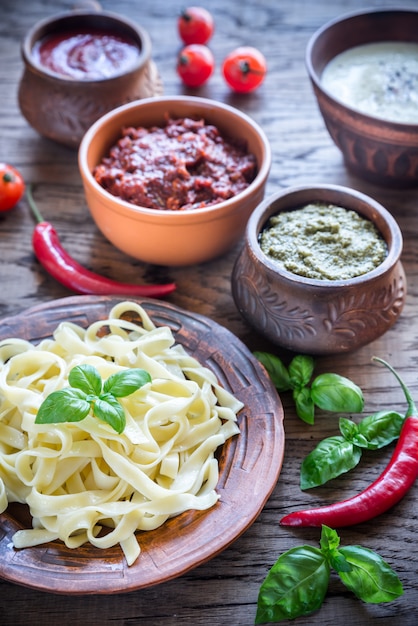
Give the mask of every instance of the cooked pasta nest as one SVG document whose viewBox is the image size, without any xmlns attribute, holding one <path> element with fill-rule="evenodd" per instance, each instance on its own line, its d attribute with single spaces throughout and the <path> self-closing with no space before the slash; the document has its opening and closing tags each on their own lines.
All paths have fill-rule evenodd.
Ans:
<svg viewBox="0 0 418 626">
<path fill-rule="evenodd" d="M 132 565 L 140 555 L 140 531 L 156 529 L 168 519 L 189 510 L 205 510 L 215 505 L 219 498 L 216 489 L 220 471 L 215 452 L 226 440 L 239 433 L 237 418 L 243 404 L 220 384 L 213 372 L 187 353 L 175 340 L 169 326 L 155 326 L 143 307 L 133 302 L 122 302 L 112 308 L 107 319 L 90 324 L 86 329 L 71 322 L 61 322 L 51 337 L 35 345 L 18 337 L 0 341 L 0 514 L 12 502 L 27 503 L 32 519 L 32 528 L 18 530 L 13 537 L 14 548 L 23 548 L 61 539 L 68 548 L 76 548 L 87 542 L 102 549 L 120 544 L 128 565 Z M 69 370 L 80 364 L 92 364 L 104 379 L 125 368 L 141 368 L 149 372 L 152 381 L 121 400 L 126 416 L 126 428 L 119 435 L 107 424 L 90 415 L 80 422 L 57 424 L 34 424 L 38 409 L 48 394 L 68 386 Z"/>
</svg>

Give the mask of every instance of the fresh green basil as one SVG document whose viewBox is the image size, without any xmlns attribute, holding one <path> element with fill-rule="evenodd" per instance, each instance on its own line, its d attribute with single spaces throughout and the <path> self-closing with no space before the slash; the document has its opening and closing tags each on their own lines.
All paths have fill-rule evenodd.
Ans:
<svg viewBox="0 0 418 626">
<path fill-rule="evenodd" d="M 316 377 L 311 386 L 311 391 L 313 402 L 321 409 L 333 412 L 359 413 L 363 410 L 364 404 L 364 400 L 362 390 L 353 382 L 348 378 L 332 373 L 325 373 Z"/>
<path fill-rule="evenodd" d="M 347 378 L 334 374 L 321 374 L 314 379 L 310 387 L 308 387 L 314 372 L 314 361 L 311 356 L 303 355 L 295 355 L 287 368 L 283 363 L 280 358 L 275 355 L 265 352 L 256 351 L 254 354 L 266 369 L 274 385 L 279 393 L 291 390 L 293 395 L 297 416 L 310 425 L 314 424 L 315 406 L 325 410 L 336 412 L 361 412 L 364 404 L 363 394 L 360 388 Z"/>
<path fill-rule="evenodd" d="M 270 570 L 260 589 L 255 624 L 261 624 L 295 618 L 302 615 L 307 615 L 320 608 L 327 592 L 330 574 L 330 567 L 321 550 L 312 546 L 305 545 L 293 548 L 284 553 L 276 562 Z"/>
<path fill-rule="evenodd" d="M 300 478 L 300 488 L 304 490 L 319 486 L 354 468 L 360 461 L 362 454 L 361 449 L 355 446 L 349 441 L 342 436 L 335 436 L 324 439 L 315 447 L 313 451 L 306 456 L 301 465 Z"/>
<path fill-rule="evenodd" d="M 338 573 L 344 585 L 354 593 L 358 598 L 367 603 L 374 603 L 389 602 L 402 595 L 403 591 L 402 584 L 398 577 L 386 562 L 377 554 L 369 549 L 359 546 L 347 546 L 340 549 L 347 562 L 351 565 L 350 571 L 339 571 Z"/>
<path fill-rule="evenodd" d="M 365 603 L 378 603 L 392 601 L 403 594 L 402 584 L 397 575 L 379 555 L 371 550 L 360 546 L 352 546 L 340 547 L 340 537 L 336 531 L 326 526 L 322 526 L 320 548 L 308 545 L 292 548 L 281 555 L 268 573 L 259 591 L 255 624 L 269 623 L 292 619 L 309 614 L 319 609 L 322 604 L 328 589 L 331 568 L 336 571 L 344 585 Z"/>
<path fill-rule="evenodd" d="M 310 391 L 306 386 L 301 389 L 294 389 L 292 393 L 295 404 L 297 414 L 300 419 L 309 424 L 314 424 L 314 415 L 315 407 L 311 397 Z"/>
<path fill-rule="evenodd" d="M 301 465 L 300 480 L 300 488 L 304 490 L 322 485 L 357 466 L 361 458 L 363 449 L 374 450 L 387 445 L 398 438 L 405 417 L 395 411 L 381 411 L 363 418 L 358 424 L 344 417 L 339 417 L 339 426 L 341 435 L 332 436 L 324 439 L 306 456 Z"/>
<path fill-rule="evenodd" d="M 310 381 L 314 370 L 314 361 L 312 357 L 304 355 L 297 355 L 291 361 L 288 368 L 290 382 L 293 389 L 298 388 L 306 387 Z"/>
<path fill-rule="evenodd" d="M 83 421 L 91 411 L 97 418 L 110 425 L 118 434 L 124 431 L 126 421 L 124 409 L 117 398 L 128 396 L 147 383 L 151 381 L 150 373 L 138 368 L 123 370 L 112 375 L 103 383 L 100 375 L 96 368 L 87 364 L 74 367 L 70 372 L 68 379 L 71 387 L 53 392 L 44 400 L 39 409 L 35 419 L 35 424 L 45 424 Z"/>
<path fill-rule="evenodd" d="M 263 364 L 269 375 L 269 376 L 278 392 L 284 392 L 292 389 L 292 387 L 288 370 L 279 357 L 269 353 L 256 351 L 254 354 L 259 361 Z"/>
<path fill-rule="evenodd" d="M 389 444 L 398 438 L 405 418 L 402 414 L 394 411 L 381 411 L 364 418 L 358 425 L 358 435 L 364 437 L 367 443 L 366 447 L 369 449 L 379 449 Z M 357 441 L 355 441 L 356 445 L 362 445 Z"/>
</svg>

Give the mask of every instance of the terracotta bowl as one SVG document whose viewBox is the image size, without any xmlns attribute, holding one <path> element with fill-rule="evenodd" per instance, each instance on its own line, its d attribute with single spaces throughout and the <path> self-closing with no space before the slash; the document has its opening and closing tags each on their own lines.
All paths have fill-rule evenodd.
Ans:
<svg viewBox="0 0 418 626">
<path fill-rule="evenodd" d="M 148 34 L 142 27 L 119 15 L 101 10 L 87 9 L 76 9 L 38 22 L 26 35 L 22 43 L 21 52 L 24 64 L 24 70 L 19 84 L 18 99 L 22 114 L 33 128 L 42 135 L 73 148 L 78 148 L 81 138 L 95 120 L 119 105 L 138 99 L 162 94 L 162 83 L 155 64 L 151 58 L 151 42 Z M 138 46 L 139 54 L 135 63 L 126 71 L 105 79 L 79 80 L 59 74 L 40 64 L 33 54 L 34 45 L 47 35 L 73 31 L 78 29 L 105 30 L 117 35 L 131 39 Z"/>
<path fill-rule="evenodd" d="M 232 293 L 238 309 L 247 322 L 275 344 L 299 353 L 330 354 L 351 351 L 376 339 L 394 324 L 402 311 L 406 294 L 406 281 L 400 258 L 403 244 L 401 232 L 395 220 L 385 208 L 369 197 L 359 192 L 337 185 L 326 185 L 314 187 L 297 187 L 282 191 L 268 198 L 257 207 L 248 222 L 245 238 L 245 244 L 236 261 L 232 276 Z M 286 211 L 304 206 L 312 202 L 327 203 L 354 210 L 373 222 L 387 243 L 388 253 L 384 261 L 375 269 L 361 276 L 344 280 L 322 280 L 305 278 L 285 270 L 263 253 L 259 244 L 259 235 L 271 216 L 281 211 Z"/>
<path fill-rule="evenodd" d="M 252 211 L 263 199 L 265 186 L 271 164 L 271 150 L 264 132 L 252 119 L 238 110 L 222 103 L 198 97 L 180 96 L 147 99 L 125 105 L 107 114 L 93 124 L 82 140 L 79 151 L 79 166 L 84 185 L 87 204 L 98 227 L 108 240 L 125 253 L 142 261 L 157 265 L 184 266 L 203 262 L 221 255 L 227 251 L 243 236 L 248 219 Z M 189 117 L 201 118 L 216 126 L 225 137 L 242 139 L 246 141 L 248 151 L 255 155 L 258 168 L 257 176 L 244 191 L 229 199 L 208 207 L 192 210 L 163 210 L 140 207 L 127 202 L 109 193 L 95 179 L 92 173 L 95 167 L 118 139 L 124 126 L 144 126 L 163 125 L 166 113 L 175 118 Z"/>
<path fill-rule="evenodd" d="M 382 9 L 355 13 L 327 23 L 315 33 L 308 43 L 306 54 L 306 66 L 319 107 L 330 135 L 342 153 L 348 168 L 361 177 L 377 184 L 397 187 L 418 186 L 418 124 L 410 124 L 387 121 L 361 113 L 337 100 L 321 85 L 321 77 L 325 66 L 337 55 L 355 46 L 382 41 L 393 41 L 418 43 L 418 11 L 410 9 Z"/>
</svg>

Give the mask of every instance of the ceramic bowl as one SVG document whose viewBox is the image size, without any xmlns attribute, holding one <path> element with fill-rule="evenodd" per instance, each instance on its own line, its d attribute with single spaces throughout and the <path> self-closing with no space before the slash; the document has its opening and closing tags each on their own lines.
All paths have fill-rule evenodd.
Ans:
<svg viewBox="0 0 418 626">
<path fill-rule="evenodd" d="M 376 184 L 397 187 L 418 186 L 418 124 L 398 123 L 384 120 L 361 113 L 339 101 L 323 87 L 321 79 L 324 68 L 335 56 L 354 46 L 381 41 L 393 41 L 418 43 L 418 11 L 411 9 L 383 9 L 364 11 L 344 16 L 326 24 L 317 31 L 309 41 L 306 52 L 306 66 L 320 110 L 327 128 L 334 142 L 342 152 L 346 164 L 353 173 Z"/>
<path fill-rule="evenodd" d="M 228 105 L 208 99 L 188 96 L 167 97 L 145 99 L 122 106 L 104 116 L 92 125 L 83 138 L 79 151 L 79 166 L 84 185 L 86 200 L 92 215 L 98 227 L 108 240 L 125 253 L 147 263 L 172 266 L 184 266 L 207 261 L 225 253 L 243 236 L 248 219 L 252 211 L 263 199 L 265 186 L 271 164 L 271 150 L 267 139 L 261 128 L 248 116 Z M 92 173 L 95 167 L 118 139 L 124 126 L 140 126 L 145 127 L 163 125 L 167 114 L 175 118 L 189 117 L 202 118 L 207 122 L 216 126 L 225 137 L 242 139 L 246 141 L 248 151 L 255 155 L 258 169 L 256 177 L 244 191 L 229 199 L 208 207 L 188 211 L 151 209 L 133 205 L 109 193 L 96 181 Z"/>
<path fill-rule="evenodd" d="M 237 308 L 248 323 L 275 344 L 298 353 L 323 354 L 342 353 L 353 350 L 372 341 L 381 335 L 395 323 L 402 310 L 406 294 L 406 280 L 400 259 L 403 241 L 400 229 L 392 215 L 382 206 L 371 198 L 359 192 L 336 185 L 326 185 L 313 187 L 297 187 L 281 191 L 266 199 L 256 208 L 248 222 L 245 237 L 245 244 L 236 261 L 232 275 L 232 292 Z M 263 253 L 259 244 L 259 235 L 271 216 L 281 211 L 286 211 L 304 206 L 312 202 L 331 204 L 353 210 L 372 221 L 387 243 L 389 253 L 379 266 L 366 274 L 345 280 L 322 280 L 305 278 L 285 270 Z"/>
<path fill-rule="evenodd" d="M 155 64 L 151 57 L 152 49 L 149 35 L 141 26 L 120 15 L 106 11 L 82 8 L 59 14 L 36 23 L 26 35 L 22 43 L 21 50 L 24 67 L 18 90 L 18 99 L 21 112 L 32 127 L 43 136 L 73 148 L 77 148 L 86 130 L 100 117 L 108 111 L 129 101 L 161 94 L 163 90 L 162 83 Z M 84 30 L 106 31 L 131 40 L 138 46 L 139 53 L 135 63 L 126 70 L 107 78 L 80 80 L 64 76 L 40 64 L 33 54 L 35 44 L 48 35 Z"/>
</svg>

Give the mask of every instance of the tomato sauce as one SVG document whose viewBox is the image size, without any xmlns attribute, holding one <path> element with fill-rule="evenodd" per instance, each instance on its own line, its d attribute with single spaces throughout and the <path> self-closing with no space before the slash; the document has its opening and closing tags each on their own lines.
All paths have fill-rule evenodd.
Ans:
<svg viewBox="0 0 418 626">
<path fill-rule="evenodd" d="M 81 31 L 59 32 L 48 35 L 37 42 L 32 51 L 33 58 L 42 66 L 47 69 L 63 76 L 79 80 L 93 80 L 110 78 L 126 71 L 134 66 L 140 54 L 140 50 L 134 41 L 109 32 L 100 30 L 94 31 Z"/>
<path fill-rule="evenodd" d="M 214 125 L 206 124 L 204 120 L 196 120 L 188 118 L 172 119 L 168 118 L 164 126 L 147 128 L 125 128 L 119 140 L 93 172 L 95 179 L 107 191 L 134 205 L 161 210 L 189 210 L 207 207 L 231 198 L 247 188 L 257 173 L 256 157 L 248 152 L 245 145 L 225 139 Z"/>
</svg>

